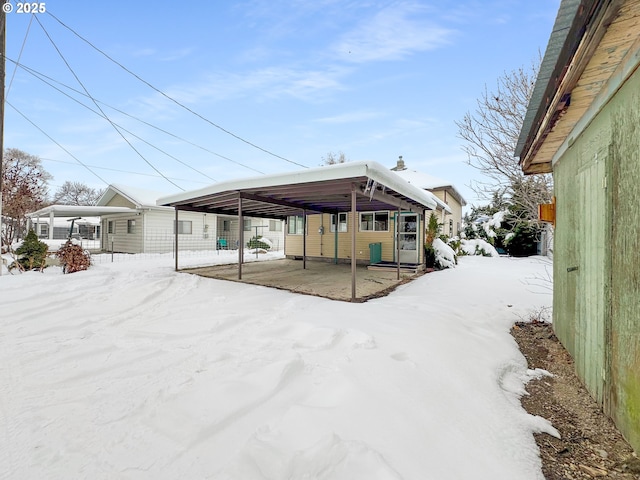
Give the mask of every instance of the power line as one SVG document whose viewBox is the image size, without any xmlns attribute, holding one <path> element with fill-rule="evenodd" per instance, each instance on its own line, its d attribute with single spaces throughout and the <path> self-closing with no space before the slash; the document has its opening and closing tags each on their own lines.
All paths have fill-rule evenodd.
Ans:
<svg viewBox="0 0 640 480">
<path fill-rule="evenodd" d="M 91 173 L 99 179 L 108 186 L 110 184 L 75 156 L 59 143 L 55 140 L 19 110 L 9 102 L 5 101 L 6 104 L 8 105 L 24 118 L 24 119 L 32 125 L 64 151 L 70 156 L 75 159 L 78 163 L 84 167 Z"/>
<path fill-rule="evenodd" d="M 88 96 L 105 118 L 112 126 L 125 142 L 129 145 L 131 149 L 135 151 L 141 159 L 142 159 L 154 170 L 170 183 L 180 189 L 184 191 L 184 189 L 168 178 L 140 153 L 126 137 L 122 133 L 119 129 L 108 117 L 96 101 L 91 95 L 68 62 L 55 43 L 36 15 L 34 15 L 36 20 L 55 49 L 69 70 Z"/>
<path fill-rule="evenodd" d="M 95 165 L 88 165 L 86 166 L 95 169 L 129 174 L 133 175 L 137 175 L 150 177 L 157 178 L 161 178 L 159 175 L 148 173 L 137 172 L 113 168 L 97 166 Z M 68 161 L 55 159 L 38 157 L 43 161 L 75 165 L 75 163 Z M 171 177 L 173 180 L 186 182 L 199 183 L 205 185 L 210 184 L 208 182 L 186 179 Z"/>
<path fill-rule="evenodd" d="M 119 62 L 97 47 L 59 19 L 48 10 L 47 14 L 54 18 L 57 22 L 95 50 L 104 56 L 109 60 L 150 88 L 202 120 L 229 135 L 263 152 L 292 164 L 305 168 L 310 168 L 307 166 L 288 159 L 272 152 L 249 141 L 213 122 L 180 102 L 145 80 Z"/>
<path fill-rule="evenodd" d="M 13 71 L 10 82 L 7 88 L 6 92 L 5 97 L 8 97 L 14 79 L 18 68 L 18 65 L 22 56 L 26 43 L 30 30 L 33 20 L 34 15 L 32 15 L 30 19 L 20 51 L 18 56 L 18 60 L 16 63 L 16 67 Z"/>
<path fill-rule="evenodd" d="M 95 99 L 99 103 L 119 113 L 150 127 L 162 133 L 230 162 L 261 174 L 264 174 L 264 172 L 227 157 L 172 133 L 115 107 L 105 102 Z M 70 86 L 56 80 L 23 64 L 21 64 L 9 58 L 6 59 L 44 83 L 93 112 L 99 114 L 80 102 L 75 98 L 53 85 L 54 83 L 82 96 L 88 97 L 85 93 Z M 177 161 L 181 163 L 216 182 L 216 180 L 186 164 L 176 158 Z M 128 130 L 127 132 L 136 136 Z"/>
<path fill-rule="evenodd" d="M 218 181 L 217 180 L 202 172 L 160 148 L 147 141 L 129 130 L 114 122 L 111 122 L 123 131 L 127 133 L 160 152 L 199 174 L 215 182 Z M 95 114 L 104 119 L 109 120 L 99 112 L 91 108 L 47 81 L 28 71 L 38 79 L 68 98 Z"/>
</svg>

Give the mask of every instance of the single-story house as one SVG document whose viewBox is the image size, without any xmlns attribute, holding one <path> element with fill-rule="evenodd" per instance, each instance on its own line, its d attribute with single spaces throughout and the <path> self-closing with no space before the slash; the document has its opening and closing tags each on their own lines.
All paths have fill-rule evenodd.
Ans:
<svg viewBox="0 0 640 480">
<path fill-rule="evenodd" d="M 400 156 L 395 167 L 390 169 L 411 184 L 428 191 L 432 193 L 448 207 L 448 209 L 443 208 L 439 209 L 440 216 L 439 221 L 442 225 L 442 233 L 450 237 L 459 236 L 462 229 L 462 208 L 468 204 L 464 198 L 451 182 L 442 179 L 428 174 L 407 168 L 402 156 Z"/>
<path fill-rule="evenodd" d="M 303 269 L 307 258 L 322 258 L 336 262 L 349 262 L 352 266 L 352 300 L 355 300 L 355 269 L 357 263 L 369 263 L 373 260 L 395 262 L 399 272 L 401 263 L 424 264 L 424 226 L 426 212 L 436 210 L 437 204 L 434 195 L 410 184 L 388 169 L 375 162 L 353 162 L 281 174 L 263 176 L 219 183 L 212 186 L 158 199 L 158 205 L 175 207 L 176 219 L 191 212 L 238 216 L 241 220 L 247 215 L 286 221 L 285 254 L 289 257 L 301 257 Z M 238 278 L 242 278 L 243 253 L 239 251 Z M 238 234 L 242 243 L 245 234 L 240 230 Z"/>
<path fill-rule="evenodd" d="M 34 228 L 41 238 L 58 239 L 68 238 L 71 219 L 75 219 L 72 233 L 83 239 L 100 240 L 100 250 L 126 253 L 168 253 L 174 250 L 175 221 L 173 208 L 155 205 L 162 193 L 121 185 L 109 185 L 95 206 L 52 205 L 26 215 L 30 220 L 30 228 Z M 181 250 L 194 250 L 238 249 L 238 216 L 230 216 L 190 212 L 184 214 L 177 223 Z M 283 222 L 279 220 L 245 217 L 243 225 L 247 241 L 252 237 L 259 236 L 267 239 L 275 250 L 282 250 L 284 246 Z M 51 230 L 48 225 L 55 225 Z"/>
<path fill-rule="evenodd" d="M 640 451 L 640 234 L 640 3 L 636 0 L 562 0 L 519 137 L 516 153 L 526 174 L 553 172 L 555 201 L 541 208 L 542 218 L 555 223 L 553 325 L 556 335 L 574 358 L 577 374 L 593 397 L 614 422 L 636 451 Z"/>
<path fill-rule="evenodd" d="M 97 206 L 127 207 L 131 210 L 127 212 L 102 215 L 102 237 L 104 250 L 131 253 L 163 253 L 172 252 L 175 247 L 174 235 L 176 232 L 175 227 L 174 208 L 156 205 L 156 201 L 164 194 L 152 191 L 120 185 L 110 185 L 98 201 Z M 236 249 L 239 244 L 237 216 L 229 216 L 203 212 L 185 212 L 177 222 L 177 232 L 180 241 L 179 246 L 182 250 L 212 250 L 221 248 Z M 274 220 L 246 217 L 242 223 L 248 239 L 257 235 L 266 238 L 274 245 L 274 249 L 282 249 L 284 238 L 282 222 Z"/>
</svg>

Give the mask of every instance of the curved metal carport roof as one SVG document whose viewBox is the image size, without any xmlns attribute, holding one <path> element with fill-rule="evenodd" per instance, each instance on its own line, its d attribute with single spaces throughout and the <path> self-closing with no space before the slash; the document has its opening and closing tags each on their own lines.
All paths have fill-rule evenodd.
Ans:
<svg viewBox="0 0 640 480">
<path fill-rule="evenodd" d="M 422 214 L 427 210 L 435 210 L 437 205 L 433 194 L 410 184 L 393 172 L 375 162 L 353 162 L 281 174 L 263 176 L 218 183 L 201 189 L 160 198 L 156 204 L 163 206 L 173 206 L 176 210 L 176 220 L 180 210 L 240 216 L 239 229 L 240 246 L 244 244 L 242 222 L 244 216 L 279 219 L 309 213 L 331 213 L 385 210 L 411 211 Z M 352 290 L 352 301 L 355 300 L 355 273 L 356 263 L 355 244 L 356 230 L 354 227 L 351 238 Z M 242 279 L 243 248 L 239 252 L 238 278 Z M 303 269 L 305 264 L 306 251 L 303 255 Z M 178 269 L 178 259 L 176 254 L 176 269 Z M 178 237 L 176 232 L 176 253 Z"/>
</svg>

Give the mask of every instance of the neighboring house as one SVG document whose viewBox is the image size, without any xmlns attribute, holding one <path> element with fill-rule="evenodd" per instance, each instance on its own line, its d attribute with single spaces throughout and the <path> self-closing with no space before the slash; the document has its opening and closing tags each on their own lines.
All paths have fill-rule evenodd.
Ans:
<svg viewBox="0 0 640 480">
<path fill-rule="evenodd" d="M 302 257 L 303 253 L 303 241 L 306 242 L 306 256 L 311 259 L 326 260 L 337 262 L 349 262 L 351 257 L 351 234 L 354 223 L 351 211 L 334 214 L 313 214 L 307 216 L 306 238 L 303 239 L 303 216 L 288 216 L 287 221 L 286 244 L 285 255 L 290 258 Z M 396 262 L 397 247 L 395 237 L 397 211 L 385 209 L 386 210 L 359 211 L 356 215 L 356 258 L 358 263 L 371 264 L 382 262 Z M 418 265 L 423 263 L 423 242 L 424 220 L 420 214 L 415 212 L 401 212 L 399 257 L 401 263 Z"/>
<path fill-rule="evenodd" d="M 597 1 L 562 0 L 520 135 L 516 153 L 525 172 L 530 174 L 554 172 L 555 203 L 540 209 L 548 219 L 555 222 L 553 327 L 557 336 L 574 358 L 577 373 L 592 395 L 636 451 L 640 452 L 640 259 L 640 66 L 640 4 L 637 0 Z"/>
<path fill-rule="evenodd" d="M 127 207 L 129 212 L 102 215 L 102 240 L 103 250 L 130 253 L 163 253 L 172 252 L 175 247 L 175 213 L 173 208 L 156 205 L 156 201 L 164 194 L 156 192 L 120 185 L 110 185 L 98 201 L 97 207 Z M 178 220 L 178 248 L 182 250 L 204 250 L 221 248 L 238 249 L 238 218 L 234 216 L 217 215 L 213 213 L 191 212 L 180 212 Z M 245 243 L 256 234 L 268 238 L 276 249 L 282 249 L 284 243 L 282 222 L 255 218 L 244 218 Z"/>
<path fill-rule="evenodd" d="M 45 239 L 60 240 L 69 238 L 70 235 L 75 238 L 90 240 L 96 239 L 100 237 L 100 218 L 95 216 L 85 217 L 56 218 L 53 222 L 53 230 L 50 228 L 51 222 L 47 214 L 43 211 L 47 209 L 42 209 L 39 213 L 29 214 L 28 221 L 27 230 L 33 229 L 39 239 Z"/>
<path fill-rule="evenodd" d="M 448 207 L 449 211 L 441 207 L 438 207 L 439 221 L 442 225 L 442 233 L 450 237 L 458 236 L 462 230 L 462 208 L 467 205 L 466 201 L 455 187 L 449 182 L 431 175 L 416 171 L 407 169 L 402 156 L 400 156 L 395 167 L 390 169 L 411 184 L 423 189 L 431 192 Z"/>
</svg>

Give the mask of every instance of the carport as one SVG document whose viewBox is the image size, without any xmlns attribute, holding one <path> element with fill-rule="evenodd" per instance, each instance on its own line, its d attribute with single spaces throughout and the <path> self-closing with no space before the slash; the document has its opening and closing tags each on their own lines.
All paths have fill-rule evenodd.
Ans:
<svg viewBox="0 0 640 480">
<path fill-rule="evenodd" d="M 237 216 L 239 220 L 239 244 L 244 246 L 244 216 L 284 220 L 289 216 L 302 215 L 306 232 L 306 215 L 321 213 L 334 214 L 352 212 L 354 220 L 358 211 L 387 210 L 416 213 L 424 219 L 426 210 L 433 210 L 437 207 L 433 195 L 410 184 L 377 162 L 353 162 L 281 174 L 269 175 L 219 183 L 205 188 L 160 198 L 157 205 L 175 207 L 176 225 L 181 211 L 188 211 Z M 356 244 L 357 228 L 351 228 L 351 301 L 356 301 Z M 242 280 L 243 270 L 243 248 L 238 249 L 238 280 Z M 306 235 L 303 235 L 302 269 L 306 269 Z M 397 278 L 400 279 L 400 242 L 396 241 L 397 251 Z M 178 270 L 178 233 L 175 237 L 175 269 Z M 398 238 L 398 221 L 394 235 Z"/>
</svg>

